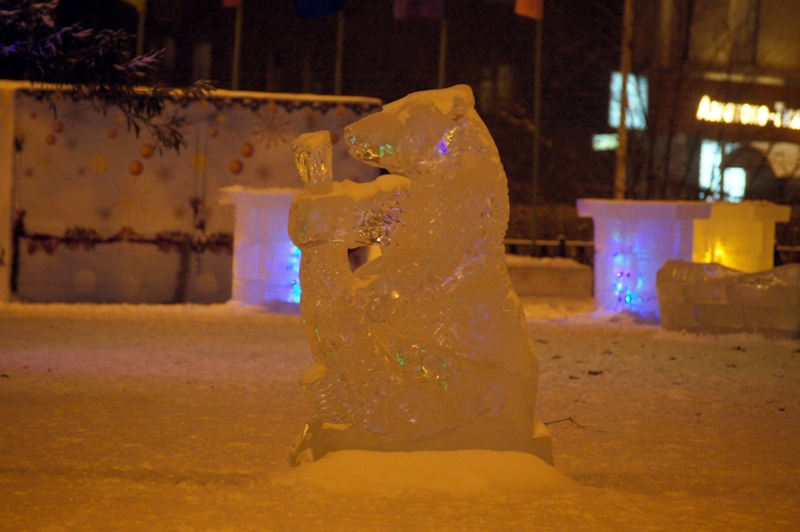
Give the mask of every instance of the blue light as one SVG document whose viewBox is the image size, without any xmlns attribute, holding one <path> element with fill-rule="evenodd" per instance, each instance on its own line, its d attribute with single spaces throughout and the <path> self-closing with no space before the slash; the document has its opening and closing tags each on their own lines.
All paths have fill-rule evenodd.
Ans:
<svg viewBox="0 0 800 532">
<path fill-rule="evenodd" d="M 299 284 L 294 284 L 292 288 L 292 301 L 295 303 L 300 303 L 301 295 L 301 289 Z"/>
<path fill-rule="evenodd" d="M 299 304 L 301 295 L 301 288 L 299 282 L 299 273 L 301 254 L 301 250 L 295 246 L 292 246 L 292 250 L 289 256 L 286 270 L 292 272 L 295 278 L 288 283 L 291 287 L 291 301 Z"/>
</svg>

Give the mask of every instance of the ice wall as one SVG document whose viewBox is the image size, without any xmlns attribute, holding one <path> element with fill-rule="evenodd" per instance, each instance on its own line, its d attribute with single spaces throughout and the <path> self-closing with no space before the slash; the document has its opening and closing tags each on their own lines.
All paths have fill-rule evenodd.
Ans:
<svg viewBox="0 0 800 532">
<path fill-rule="evenodd" d="M 658 272 L 657 283 L 662 325 L 665 329 L 701 332 L 735 332 L 739 331 L 760 332 L 770 335 L 794 337 L 800 336 L 800 264 L 790 264 L 759 272 L 748 274 L 716 264 L 701 264 L 679 261 L 668 261 Z"/>
</svg>

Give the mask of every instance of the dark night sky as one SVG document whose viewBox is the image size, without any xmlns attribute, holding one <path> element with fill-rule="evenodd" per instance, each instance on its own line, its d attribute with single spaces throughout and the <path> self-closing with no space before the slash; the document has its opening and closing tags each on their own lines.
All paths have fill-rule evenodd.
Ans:
<svg viewBox="0 0 800 532">
<path fill-rule="evenodd" d="M 607 125 L 608 73 L 618 68 L 621 0 L 547 0 L 544 8 L 542 133 L 549 144 L 542 152 L 542 194 L 544 201 L 572 203 L 577 196 L 609 194 L 613 160 L 609 153 L 598 154 L 591 151 L 591 134 L 611 131 Z M 438 74 L 439 22 L 430 20 L 393 20 L 391 0 L 345 0 L 345 37 L 343 67 L 343 94 L 373 96 L 389 102 L 413 91 L 435 88 Z M 280 84 L 272 88 L 284 92 L 301 92 L 304 88 L 323 94 L 333 94 L 336 32 L 336 16 L 315 20 L 302 20 L 295 14 L 291 0 L 245 0 L 240 89 L 266 90 L 268 57 L 272 56 Z M 500 65 L 510 65 L 515 74 L 515 89 L 503 108 L 518 118 L 532 117 L 535 21 L 514 15 L 512 0 L 449 0 L 447 8 L 449 31 L 446 84 L 467 83 L 477 92 L 488 72 L 495 72 Z M 166 81 L 178 85 L 191 82 L 193 44 L 205 40 L 212 44 L 212 81 L 221 88 L 229 88 L 235 9 L 223 9 L 221 0 L 152 0 L 148 2 L 147 49 L 164 46 L 168 38 L 174 39 L 176 55 L 175 67 L 164 75 Z M 511 181 L 512 200 L 526 202 L 531 162 L 531 135 L 524 127 L 511 123 L 495 111 L 481 110 L 495 137 Z M 135 9 L 121 0 L 62 0 L 62 21 L 82 19 L 89 26 L 122 27 L 135 33 Z M 312 75 L 311 86 L 303 87 L 303 61 L 307 55 Z"/>
</svg>

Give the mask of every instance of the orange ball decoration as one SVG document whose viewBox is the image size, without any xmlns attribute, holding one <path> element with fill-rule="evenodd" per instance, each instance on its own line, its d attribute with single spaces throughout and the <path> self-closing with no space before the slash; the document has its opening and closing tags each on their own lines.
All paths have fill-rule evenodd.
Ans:
<svg viewBox="0 0 800 532">
<path fill-rule="evenodd" d="M 137 160 L 132 162 L 131 162 L 129 166 L 129 170 L 132 175 L 139 175 L 143 170 L 143 166 L 141 162 Z"/>
<path fill-rule="evenodd" d="M 64 129 L 63 123 L 59 122 L 55 122 L 53 126 L 53 130 L 57 133 L 61 133 Z"/>
<path fill-rule="evenodd" d="M 45 138 L 45 140 L 46 144 L 51 145 L 53 145 L 56 141 L 56 137 L 52 134 L 48 134 Z"/>
<path fill-rule="evenodd" d="M 211 128 L 209 131 L 209 136 L 213 138 L 217 137 L 218 135 L 219 134 L 217 129 L 215 128 Z"/>
<path fill-rule="evenodd" d="M 117 131 L 114 129 L 110 129 L 108 132 L 108 137 L 111 139 L 115 138 L 117 135 Z"/>
<path fill-rule="evenodd" d="M 229 168 L 232 174 L 238 174 L 242 172 L 243 168 L 243 164 L 240 160 L 236 159 L 238 160 L 233 160 L 230 164 Z"/>
<path fill-rule="evenodd" d="M 139 152 L 140 151 L 141 156 L 146 159 L 151 158 L 154 153 L 154 149 L 152 145 L 148 143 L 141 145 Z"/>
<path fill-rule="evenodd" d="M 250 157 L 254 152 L 254 148 L 252 144 L 250 143 L 245 143 L 241 146 L 240 151 L 243 157 Z"/>
</svg>

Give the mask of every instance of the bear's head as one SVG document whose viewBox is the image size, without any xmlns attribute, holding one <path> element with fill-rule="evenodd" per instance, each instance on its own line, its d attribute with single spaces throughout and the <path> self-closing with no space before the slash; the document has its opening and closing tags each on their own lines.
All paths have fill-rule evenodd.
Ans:
<svg viewBox="0 0 800 532">
<path fill-rule="evenodd" d="M 457 157 L 460 151 L 492 149 L 490 155 L 496 155 L 496 148 L 486 128 L 474 108 L 474 97 L 468 85 L 458 85 L 445 89 L 416 92 L 384 106 L 380 112 L 369 116 L 345 128 L 345 137 L 352 156 L 370 165 L 387 169 L 392 173 L 412 177 L 423 176 L 435 171 L 441 172 L 438 166 Z"/>
</svg>

